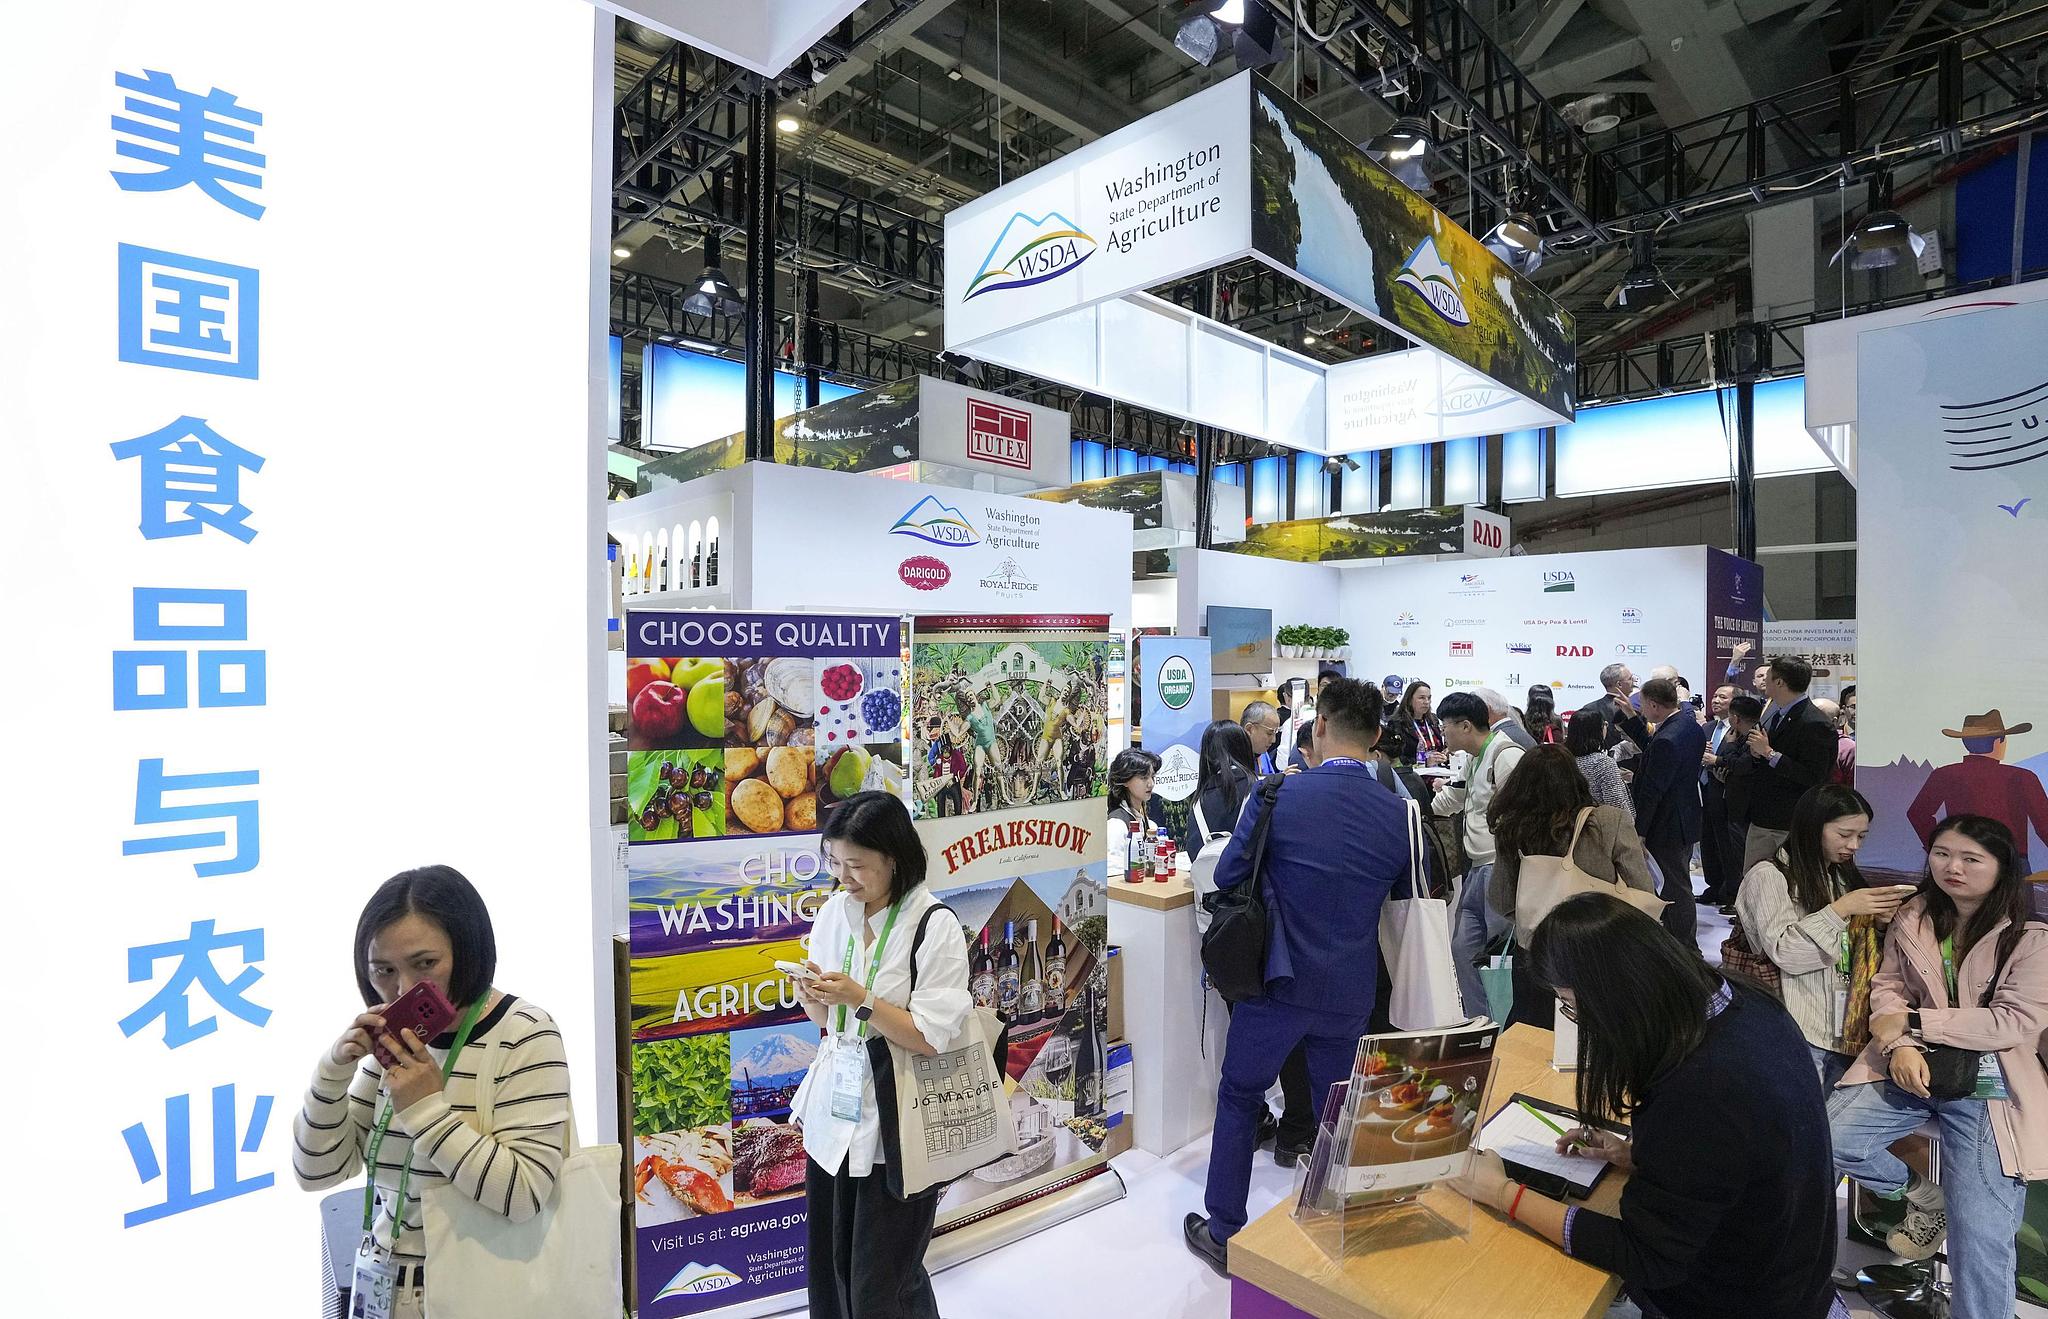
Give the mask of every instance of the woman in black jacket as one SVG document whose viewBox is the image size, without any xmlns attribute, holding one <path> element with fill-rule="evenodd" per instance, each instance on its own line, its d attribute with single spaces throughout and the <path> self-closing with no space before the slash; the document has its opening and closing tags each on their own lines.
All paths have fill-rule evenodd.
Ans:
<svg viewBox="0 0 2048 1319">
<path fill-rule="evenodd" d="M 1192 858 L 1198 856 L 1209 838 L 1231 833 L 1243 806 L 1256 785 L 1255 759 L 1247 731 L 1233 720 L 1214 720 L 1203 733 L 1199 749 L 1200 765 L 1196 791 L 1179 846 Z"/>
<path fill-rule="evenodd" d="M 1394 714 L 1387 724 L 1377 748 L 1399 766 L 1444 765 L 1448 756 L 1441 724 L 1432 712 L 1432 690 L 1426 682 L 1416 681 L 1409 684 Z"/>
<path fill-rule="evenodd" d="M 1556 1201 L 1510 1180 L 1498 1155 L 1479 1152 L 1459 1189 L 1588 1263 L 1619 1275 L 1645 1314 L 1675 1319 L 1825 1319 L 1845 1313 L 1830 1280 L 1837 1237 L 1835 1187 L 1826 1110 L 1804 1039 L 1784 1008 L 1759 990 L 1724 980 L 1656 920 L 1605 894 L 1583 894 L 1558 905 L 1536 930 L 1530 951 L 1533 967 L 1579 1026 L 1578 1107 L 1593 1122 L 1628 1122 L 1632 1140 L 1590 1124 L 1572 1129 L 1558 1142 L 1629 1173 L 1616 1217 Z"/>
</svg>

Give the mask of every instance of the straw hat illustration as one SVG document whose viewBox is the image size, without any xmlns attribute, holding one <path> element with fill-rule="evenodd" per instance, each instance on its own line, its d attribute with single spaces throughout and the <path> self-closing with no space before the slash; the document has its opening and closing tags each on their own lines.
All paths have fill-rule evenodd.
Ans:
<svg viewBox="0 0 2048 1319">
<path fill-rule="evenodd" d="M 2033 729 L 2032 722 L 2023 722 L 2007 727 L 2000 711 L 1995 708 L 1985 713 L 1969 716 L 1964 720 L 1962 730 L 1943 729 L 1942 734 L 1947 737 L 1961 739 L 2000 738 L 2025 734 Z"/>
</svg>

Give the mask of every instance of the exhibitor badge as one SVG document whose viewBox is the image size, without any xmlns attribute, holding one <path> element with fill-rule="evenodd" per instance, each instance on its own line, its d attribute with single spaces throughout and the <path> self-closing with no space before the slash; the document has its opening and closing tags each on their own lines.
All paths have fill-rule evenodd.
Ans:
<svg viewBox="0 0 2048 1319">
<path fill-rule="evenodd" d="M 1186 708 L 1193 698 L 1195 690 L 1195 679 L 1192 666 L 1185 658 L 1177 655 L 1169 658 L 1161 665 L 1158 681 L 1158 695 L 1167 708 L 1176 711 Z"/>
</svg>

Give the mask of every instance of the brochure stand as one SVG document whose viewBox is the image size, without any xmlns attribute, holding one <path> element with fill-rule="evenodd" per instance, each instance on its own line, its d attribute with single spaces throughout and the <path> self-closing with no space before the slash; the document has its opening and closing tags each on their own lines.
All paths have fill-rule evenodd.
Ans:
<svg viewBox="0 0 2048 1319">
<path fill-rule="evenodd" d="M 1363 1037 L 1351 1078 L 1330 1088 L 1313 1151 L 1298 1186 L 1293 1214 L 1298 1225 L 1326 1256 L 1337 1261 L 1385 1249 L 1470 1235 L 1472 1204 L 1465 1196 L 1436 1184 L 1469 1171 L 1472 1141 L 1485 1114 L 1492 1111 L 1492 1047 L 1499 1028 L 1487 1023 L 1450 1032 Z"/>
</svg>

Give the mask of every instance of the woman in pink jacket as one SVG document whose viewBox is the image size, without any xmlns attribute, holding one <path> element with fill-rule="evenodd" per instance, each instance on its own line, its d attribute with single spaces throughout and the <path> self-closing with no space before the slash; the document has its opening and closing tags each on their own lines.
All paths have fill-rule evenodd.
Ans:
<svg viewBox="0 0 2048 1319">
<path fill-rule="evenodd" d="M 2012 836 L 2002 823 L 1966 814 L 1943 820 L 1930 841 L 1928 877 L 1894 919 L 1871 991 L 1871 1041 L 1833 1094 L 1829 1112 L 1836 1168 L 1882 1196 L 1908 1200 L 1907 1217 L 1886 1243 L 1899 1255 L 1924 1260 L 1949 1236 L 1954 1319 L 1990 1319 L 2012 1315 L 2016 1284 L 2016 1239 L 2026 1199 L 2026 1180 L 2048 1178 L 2048 1075 L 2037 1052 L 2048 1018 L 2048 926 L 2031 922 L 2027 887 Z M 1932 1117 L 1941 1130 L 1940 1186 L 1909 1170 L 1888 1147 Z M 1955 1096 L 1939 1094 L 1945 1060 L 1935 1060 L 1934 1050 L 1981 1050 L 1978 1066 L 1964 1069 Z"/>
</svg>

